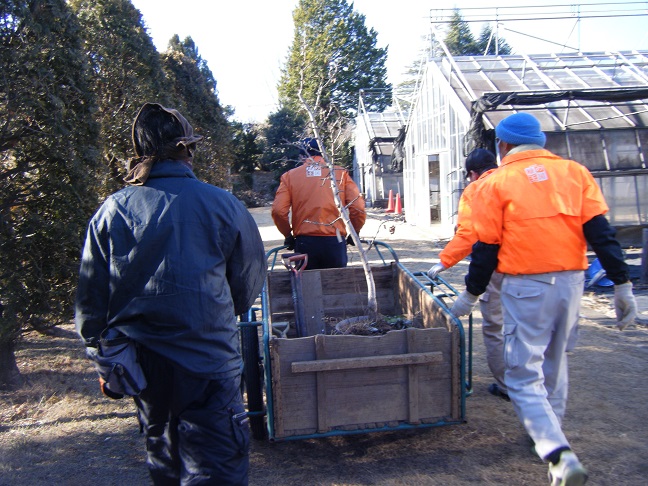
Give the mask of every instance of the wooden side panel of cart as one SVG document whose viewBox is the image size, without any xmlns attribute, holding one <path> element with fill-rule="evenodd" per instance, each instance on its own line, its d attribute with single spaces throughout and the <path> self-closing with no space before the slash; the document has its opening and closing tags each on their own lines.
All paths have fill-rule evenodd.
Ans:
<svg viewBox="0 0 648 486">
<path fill-rule="evenodd" d="M 369 430 L 408 425 L 430 424 L 461 421 L 461 355 L 459 330 L 452 323 L 448 314 L 397 264 L 373 267 L 380 313 L 387 315 L 406 315 L 415 321 L 417 327 L 394 331 L 378 336 L 325 335 L 333 321 L 364 314 L 366 305 L 366 283 L 363 269 L 358 267 L 338 269 L 305 271 L 302 276 L 305 313 L 311 336 L 302 338 L 270 338 L 270 353 L 272 380 L 273 419 L 274 437 L 278 439 L 340 431 Z M 294 320 L 289 273 L 277 271 L 268 275 L 269 323 Z"/>
</svg>

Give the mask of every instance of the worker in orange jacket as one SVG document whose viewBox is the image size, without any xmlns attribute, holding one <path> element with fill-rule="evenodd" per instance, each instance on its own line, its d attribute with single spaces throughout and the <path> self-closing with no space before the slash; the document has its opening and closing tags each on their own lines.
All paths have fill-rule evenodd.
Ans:
<svg viewBox="0 0 648 486">
<path fill-rule="evenodd" d="M 284 245 L 289 249 L 308 255 L 307 269 L 317 269 L 346 267 L 348 259 L 346 245 L 354 243 L 346 229 L 333 195 L 329 169 L 322 157 L 317 140 L 309 138 L 300 142 L 300 159 L 301 165 L 283 174 L 273 202 L 271 212 L 274 223 L 285 238 Z M 339 166 L 333 166 L 341 200 L 348 211 L 350 222 L 358 234 L 366 221 L 365 202 L 357 186 L 346 170 Z"/>
<path fill-rule="evenodd" d="M 441 272 L 453 266 L 471 253 L 473 245 L 477 242 L 477 237 L 473 230 L 472 217 L 472 207 L 474 194 L 480 184 L 498 167 L 496 156 L 486 149 L 479 148 L 474 150 L 467 156 L 465 164 L 466 172 L 469 183 L 462 193 L 459 204 L 456 233 L 440 254 L 440 263 L 435 264 L 428 272 L 428 276 L 433 279 Z M 494 271 L 486 290 L 480 298 L 480 308 L 482 316 L 482 330 L 488 366 L 496 382 L 489 385 L 488 390 L 493 395 L 508 401 L 509 399 L 504 379 L 504 345 L 502 331 L 503 322 L 500 298 L 500 288 L 503 275 Z"/>
<path fill-rule="evenodd" d="M 450 311 L 456 316 L 468 315 L 485 289 L 494 270 L 504 274 L 501 297 L 504 320 L 505 360 L 505 383 L 516 412 L 534 443 L 536 453 L 549 464 L 549 477 L 552 485 L 582 485 L 587 479 L 587 472 L 574 453 L 561 428 L 566 407 L 568 386 L 567 353 L 575 346 L 580 305 L 584 287 L 584 272 L 588 264 L 586 253 L 589 242 L 614 285 L 614 303 L 618 326 L 621 330 L 634 321 L 637 311 L 628 269 L 614 231 L 604 216 L 608 208 L 598 185 L 587 169 L 579 163 L 561 158 L 544 149 L 546 138 L 537 119 L 528 113 L 517 113 L 502 120 L 495 129 L 497 148 L 502 158 L 500 166 L 478 187 L 474 197 L 473 222 L 478 241 L 474 246 L 465 289 L 459 296 Z"/>
</svg>

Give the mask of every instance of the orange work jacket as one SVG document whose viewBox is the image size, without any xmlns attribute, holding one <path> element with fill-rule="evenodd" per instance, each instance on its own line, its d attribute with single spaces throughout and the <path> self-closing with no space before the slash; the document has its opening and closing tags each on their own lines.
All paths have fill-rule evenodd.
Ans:
<svg viewBox="0 0 648 486">
<path fill-rule="evenodd" d="M 303 235 L 314 236 L 335 236 L 339 230 L 341 237 L 346 237 L 347 232 L 334 199 L 329 176 L 329 169 L 321 157 L 315 156 L 304 164 L 283 174 L 273 202 L 271 212 L 273 220 L 279 231 L 287 238 L 291 233 L 295 236 Z M 365 200 L 359 193 L 359 189 L 346 170 L 335 165 L 335 175 L 341 200 L 348 210 L 351 223 L 358 234 L 366 221 Z"/>
<path fill-rule="evenodd" d="M 583 270 L 587 268 L 586 250 L 587 246 L 582 226 L 595 216 L 605 214 L 608 208 L 599 187 L 587 168 L 577 162 L 566 160 L 543 149 L 519 151 L 504 158 L 499 169 L 495 171 L 479 185 L 474 196 L 480 203 L 473 205 L 473 225 L 478 240 L 484 243 L 500 245 L 497 271 L 506 274 L 534 274 L 558 271 Z"/>
<path fill-rule="evenodd" d="M 473 198 L 479 184 L 491 173 L 497 169 L 492 169 L 481 174 L 479 178 L 466 186 L 462 193 L 459 203 L 456 232 L 451 240 L 444 248 L 439 255 L 441 263 L 448 269 L 469 255 L 472 251 L 472 247 L 477 241 L 477 237 L 473 230 L 472 217 L 472 206 Z"/>
</svg>

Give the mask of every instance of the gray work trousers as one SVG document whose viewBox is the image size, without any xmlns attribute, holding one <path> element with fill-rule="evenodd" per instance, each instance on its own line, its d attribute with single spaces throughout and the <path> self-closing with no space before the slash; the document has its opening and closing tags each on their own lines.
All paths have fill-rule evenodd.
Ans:
<svg viewBox="0 0 648 486">
<path fill-rule="evenodd" d="M 504 316 L 505 362 L 506 366 L 505 381 L 514 409 L 535 445 L 536 451 L 541 458 L 545 458 L 552 452 L 561 447 L 570 447 L 560 425 L 565 414 L 568 391 L 568 375 L 567 354 L 575 345 L 580 306 L 584 285 L 584 271 L 565 271 L 534 275 L 504 275 L 501 296 Z"/>
<path fill-rule="evenodd" d="M 504 354 L 504 341 L 502 329 L 503 325 L 503 316 L 500 293 L 503 278 L 503 274 L 494 271 L 484 294 L 480 298 L 480 309 L 482 317 L 482 330 L 488 366 L 500 390 L 507 393 L 507 389 L 504 378 L 505 371 Z"/>
</svg>

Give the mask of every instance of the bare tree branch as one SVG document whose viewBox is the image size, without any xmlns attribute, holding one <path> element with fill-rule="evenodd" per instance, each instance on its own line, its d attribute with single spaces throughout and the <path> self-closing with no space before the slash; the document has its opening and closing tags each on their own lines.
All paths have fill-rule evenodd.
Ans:
<svg viewBox="0 0 648 486">
<path fill-rule="evenodd" d="M 362 246 L 359 236 L 351 223 L 347 207 L 342 202 L 340 195 L 340 190 L 335 175 L 335 168 L 334 164 L 329 156 L 325 146 L 321 139 L 320 130 L 317 124 L 314 112 L 303 97 L 300 88 L 298 95 L 300 101 L 307 112 L 310 120 L 311 128 L 318 143 L 321 154 L 329 169 L 329 177 L 332 190 L 336 205 L 340 213 L 340 217 L 334 221 L 342 219 L 347 230 L 347 234 L 351 235 L 355 245 L 359 252 L 366 279 L 368 294 L 368 311 L 369 317 L 372 321 L 377 317 L 378 313 L 375 284 L 366 251 Z"/>
</svg>

